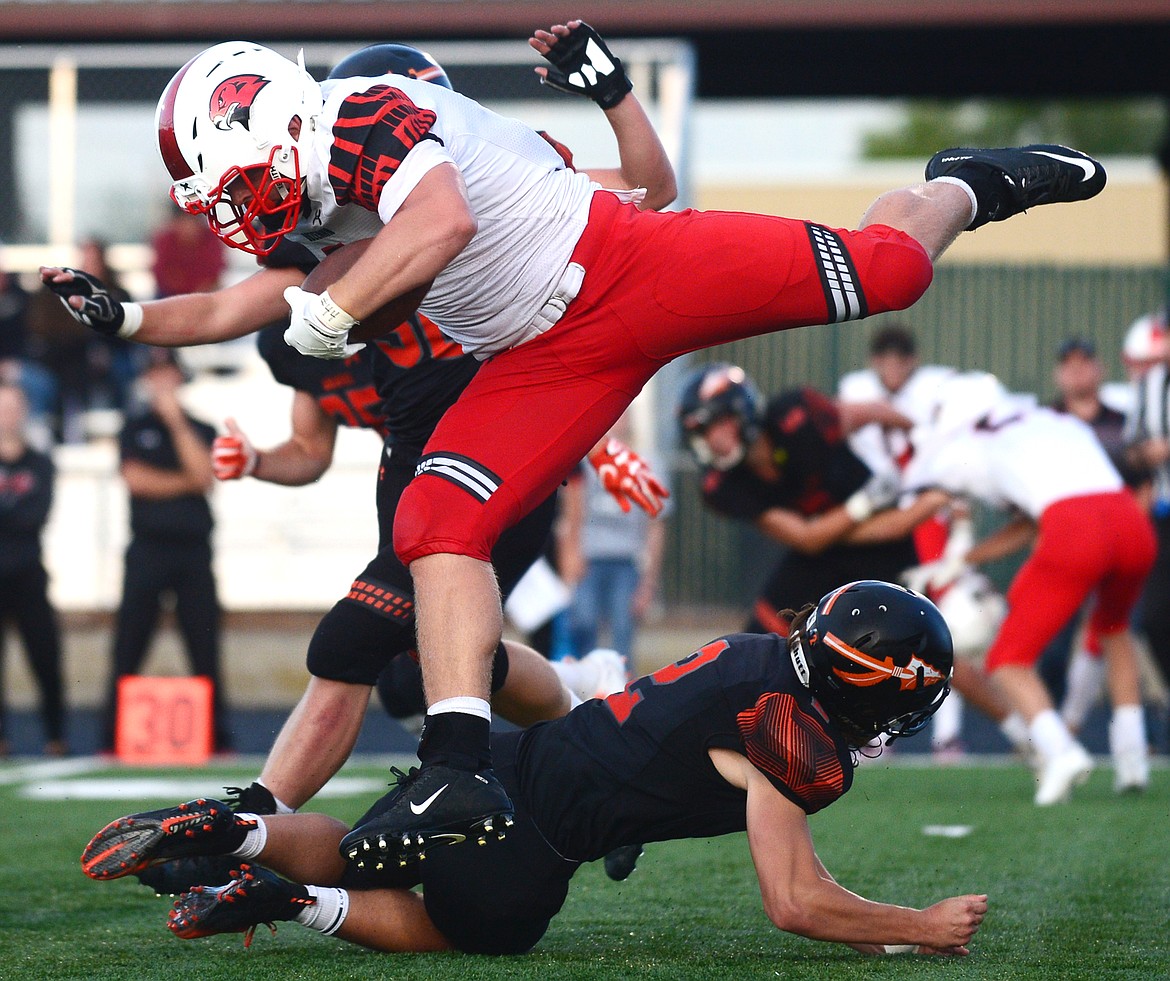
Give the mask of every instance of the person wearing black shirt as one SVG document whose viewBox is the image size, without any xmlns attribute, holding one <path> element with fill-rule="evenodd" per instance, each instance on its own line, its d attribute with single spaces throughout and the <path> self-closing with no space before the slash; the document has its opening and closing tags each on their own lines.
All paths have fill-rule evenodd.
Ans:
<svg viewBox="0 0 1170 981">
<path fill-rule="evenodd" d="M 170 352 L 156 351 L 141 378 L 148 403 L 141 412 L 129 415 L 120 436 L 121 473 L 130 495 L 131 540 L 126 552 L 122 601 L 117 614 L 103 738 L 105 749 L 114 745 L 118 679 L 138 673 L 156 629 L 164 594 L 173 594 L 176 617 L 193 673 L 210 679 L 214 686 L 215 748 L 220 751 L 230 748 L 220 676 L 220 612 L 212 563 L 212 514 L 208 498 L 213 482 L 210 448 L 216 435 L 213 427 L 187 415 L 176 396 L 184 374 Z"/>
<path fill-rule="evenodd" d="M 909 421 L 883 402 L 843 405 L 811 388 L 796 388 L 778 394 L 764 404 L 752 382 L 739 366 L 717 363 L 695 371 L 684 387 L 678 412 L 683 437 L 701 466 L 701 491 L 705 505 L 718 514 L 754 525 L 763 535 L 787 549 L 762 586 L 745 630 L 784 632 L 780 611 L 814 601 L 839 582 L 871 577 L 894 580 L 917 560 L 911 536 L 913 528 L 948 502 L 945 495 L 928 490 L 902 511 L 892 508 L 900 489 L 896 473 L 876 474 L 851 450 L 846 437 L 851 430 L 870 421 L 909 428 Z"/>
<path fill-rule="evenodd" d="M 46 754 L 60 756 L 66 752 L 61 671 L 61 642 L 57 615 L 48 598 L 48 577 L 42 562 L 41 537 L 51 506 L 55 471 L 51 457 L 30 447 L 25 437 L 28 409 L 24 393 L 17 385 L 0 383 L 0 618 L 15 622 L 39 690 Z M 0 757 L 8 754 L 5 711 L 0 698 Z M 0 669 L 4 661 L 0 634 Z"/>
</svg>

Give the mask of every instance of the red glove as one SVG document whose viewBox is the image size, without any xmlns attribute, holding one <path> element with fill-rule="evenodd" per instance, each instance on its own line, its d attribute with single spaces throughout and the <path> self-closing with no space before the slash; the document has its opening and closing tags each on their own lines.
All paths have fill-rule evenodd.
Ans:
<svg viewBox="0 0 1170 981">
<path fill-rule="evenodd" d="M 603 486 L 617 501 L 624 512 L 629 512 L 634 502 L 654 518 L 660 513 L 670 493 L 640 456 L 619 440 L 612 438 L 590 452 L 588 459 L 595 468 Z"/>
<path fill-rule="evenodd" d="M 229 418 L 224 421 L 229 434 L 216 437 L 212 445 L 212 462 L 215 477 L 221 481 L 232 480 L 251 475 L 255 470 L 259 455 L 246 436 L 238 427 L 234 419 Z"/>
</svg>

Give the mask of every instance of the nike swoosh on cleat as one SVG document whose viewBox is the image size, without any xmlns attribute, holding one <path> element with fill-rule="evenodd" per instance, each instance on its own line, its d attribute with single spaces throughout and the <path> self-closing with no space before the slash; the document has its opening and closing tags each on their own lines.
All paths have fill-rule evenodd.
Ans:
<svg viewBox="0 0 1170 981">
<path fill-rule="evenodd" d="M 1033 150 L 1032 153 L 1039 155 L 1043 155 L 1064 163 L 1077 166 L 1084 172 L 1084 176 L 1081 180 L 1082 183 L 1092 178 L 1096 172 L 1096 166 L 1092 161 L 1080 158 L 1066 156 L 1047 151 Z"/>
<path fill-rule="evenodd" d="M 415 816 L 423 814 L 448 787 L 449 784 L 440 788 L 428 798 L 419 805 L 414 802 L 410 802 L 410 809 Z"/>
</svg>

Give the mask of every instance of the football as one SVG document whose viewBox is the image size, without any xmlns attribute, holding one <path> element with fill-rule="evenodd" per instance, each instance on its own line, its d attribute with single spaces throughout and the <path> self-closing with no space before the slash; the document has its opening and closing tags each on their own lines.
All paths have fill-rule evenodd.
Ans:
<svg viewBox="0 0 1170 981">
<path fill-rule="evenodd" d="M 350 340 L 355 342 L 366 341 L 389 334 L 416 311 L 430 287 L 428 283 L 393 300 L 361 320 L 359 324 L 350 334 Z M 321 293 L 345 274 L 366 251 L 373 239 L 364 239 L 340 247 L 329 253 L 309 274 L 301 286 L 306 292 Z"/>
</svg>

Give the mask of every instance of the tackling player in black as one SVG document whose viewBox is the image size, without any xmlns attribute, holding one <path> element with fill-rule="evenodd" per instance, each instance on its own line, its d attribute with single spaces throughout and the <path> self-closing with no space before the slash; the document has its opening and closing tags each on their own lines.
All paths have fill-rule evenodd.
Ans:
<svg viewBox="0 0 1170 981">
<path fill-rule="evenodd" d="M 869 422 L 908 428 L 910 421 L 884 403 L 841 405 L 811 388 L 791 389 L 764 403 L 741 367 L 718 362 L 695 371 L 684 386 L 677 411 L 683 438 L 702 467 L 701 488 L 705 505 L 719 514 L 755 525 L 764 535 L 787 549 L 763 585 L 745 630 L 784 632 L 778 611 L 802 607 L 841 582 L 867 577 L 891 580 L 918 561 L 910 534 L 915 526 L 947 502 L 947 495 L 931 491 L 920 495 L 907 509 L 891 510 L 900 490 L 896 473 L 876 474 L 848 447 L 847 432 Z"/>
<path fill-rule="evenodd" d="M 191 854 L 233 854 L 240 865 L 228 886 L 195 888 L 177 900 L 167 925 L 181 938 L 250 931 L 258 924 L 285 918 L 359 944 L 387 951 L 459 950 L 487 954 L 516 954 L 535 946 L 563 904 L 571 878 L 581 864 L 631 842 L 714 836 L 746 830 L 767 913 L 777 927 L 812 938 L 847 943 L 865 953 L 904 952 L 964 954 L 988 907 L 984 894 L 952 897 L 921 910 L 871 902 L 837 885 L 815 855 L 806 818 L 841 797 L 852 786 L 852 752 L 878 734 L 907 736 L 921 729 L 948 693 L 953 651 L 945 621 L 927 598 L 899 586 L 865 580 L 839 587 L 793 618 L 787 640 L 772 634 L 724 636 L 604 700 L 589 700 L 561 719 L 492 738 L 498 774 L 516 805 L 516 823 L 496 848 L 476 848 L 453 831 L 451 844 L 401 866 L 372 827 L 393 801 L 412 793 L 414 770 L 346 834 L 344 824 L 322 815 L 261 816 L 231 812 L 222 802 L 202 800 L 116 820 L 93 837 L 81 859 L 86 874 L 96 879 L 116 879 L 158 859 Z M 434 799 L 411 802 L 425 811 Z"/>
</svg>

